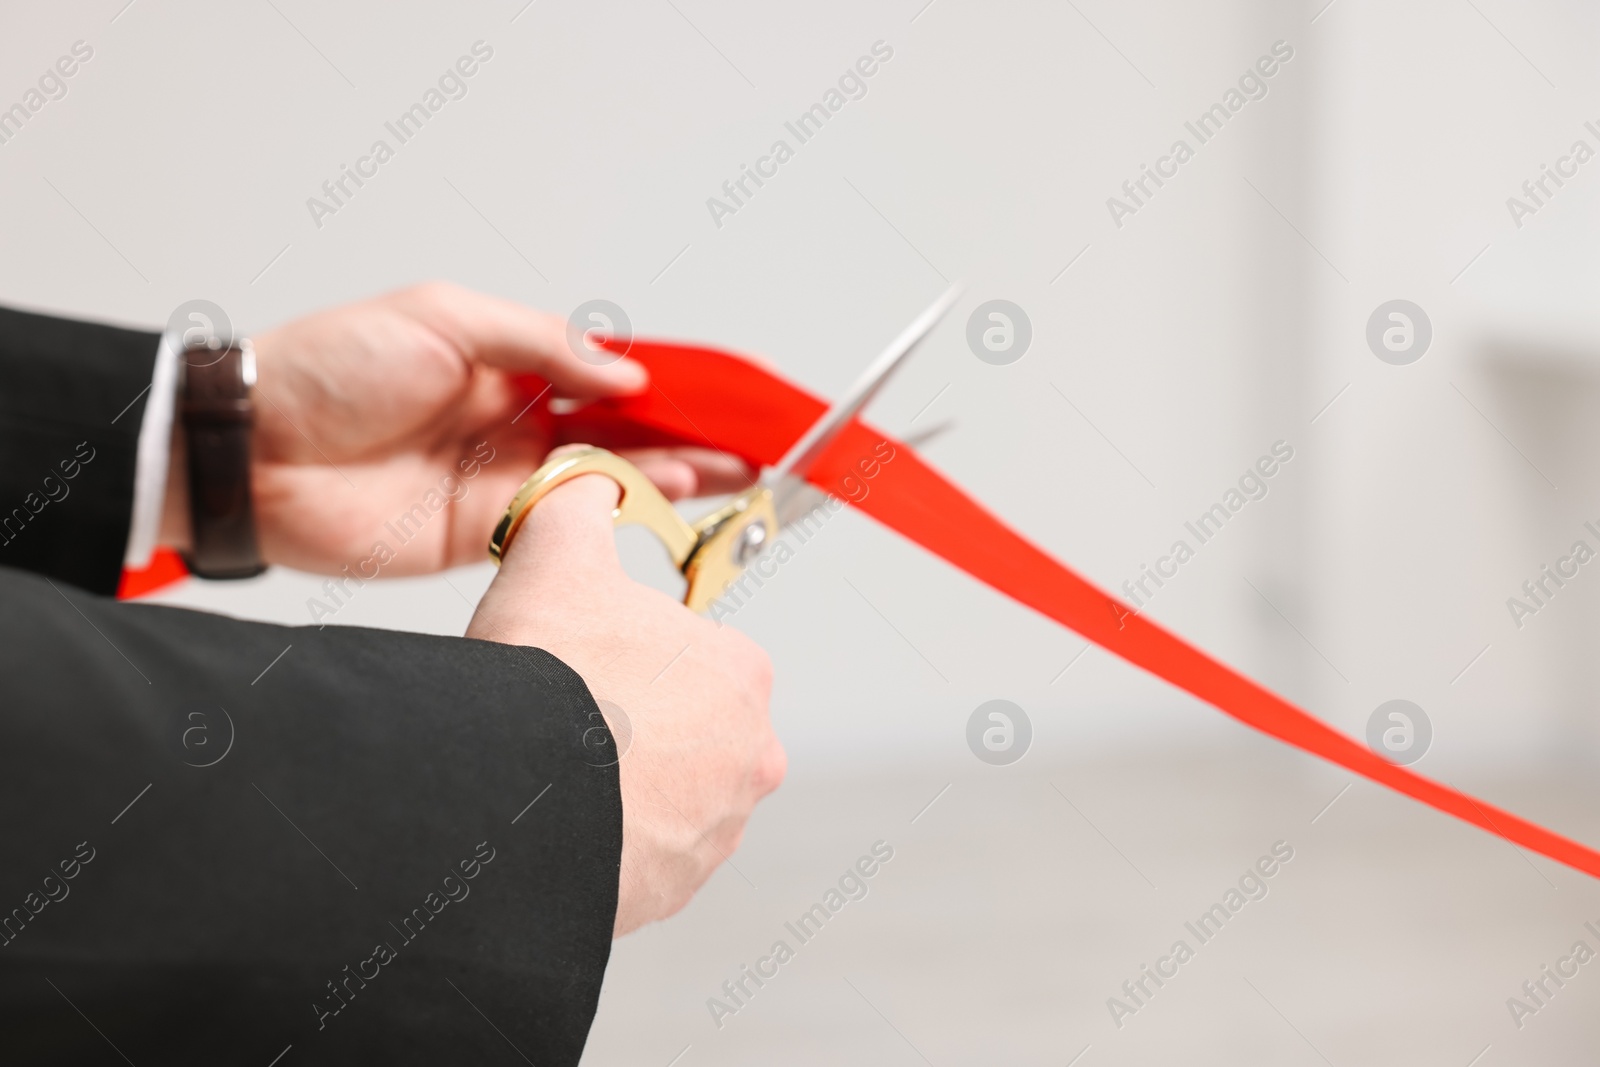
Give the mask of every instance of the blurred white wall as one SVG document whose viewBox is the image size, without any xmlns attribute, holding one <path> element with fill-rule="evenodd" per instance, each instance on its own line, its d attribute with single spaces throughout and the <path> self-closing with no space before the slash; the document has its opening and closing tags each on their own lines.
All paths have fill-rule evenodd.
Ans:
<svg viewBox="0 0 1600 1067">
<path fill-rule="evenodd" d="M 1314 233 L 1350 280 L 1319 276 L 1309 351 L 1318 398 L 1349 389 L 1315 426 L 1319 439 L 1306 594 L 1319 609 L 1320 632 L 1351 682 L 1324 679 L 1321 701 L 1329 719 L 1356 733 L 1378 701 L 1405 696 L 1430 710 L 1437 735 L 1433 771 L 1443 777 L 1456 761 L 1551 763 L 1592 769 L 1596 747 L 1593 650 L 1599 589 L 1586 568 L 1536 617 L 1516 626 L 1506 601 L 1580 539 L 1600 549 L 1582 521 L 1600 516 L 1593 413 L 1600 398 L 1600 317 L 1594 309 L 1600 169 L 1592 159 L 1559 188 L 1548 180 L 1537 214 L 1513 216 L 1507 198 L 1535 203 L 1521 187 L 1570 154 L 1576 140 L 1600 152 L 1594 74 L 1600 12 L 1577 3 L 1376 5 L 1340 3 L 1316 23 L 1328 47 L 1318 100 L 1308 119 L 1316 131 Z M 1376 305 L 1398 296 L 1421 304 L 1433 322 L 1434 341 L 1421 362 L 1396 368 L 1373 359 L 1362 340 L 1363 323 Z"/>
</svg>

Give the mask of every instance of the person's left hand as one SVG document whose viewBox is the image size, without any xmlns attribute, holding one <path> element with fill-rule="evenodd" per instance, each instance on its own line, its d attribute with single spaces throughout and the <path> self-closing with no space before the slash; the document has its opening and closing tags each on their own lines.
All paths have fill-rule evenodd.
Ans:
<svg viewBox="0 0 1600 1067">
<path fill-rule="evenodd" d="M 644 367 L 628 359 L 596 366 L 573 354 L 563 318 L 448 284 L 430 283 L 307 316 L 254 337 L 258 373 L 252 479 L 260 548 L 266 561 L 312 572 L 335 573 L 348 566 L 366 576 L 419 574 L 485 559 L 488 536 L 511 496 L 552 447 L 539 407 L 553 397 L 579 400 L 633 394 L 649 387 Z M 736 491 L 749 485 L 754 475 L 742 462 L 712 449 L 622 450 L 670 498 Z M 162 540 L 181 548 L 188 539 L 182 456 L 176 447 Z M 388 558 L 372 560 L 380 543 Z"/>
</svg>

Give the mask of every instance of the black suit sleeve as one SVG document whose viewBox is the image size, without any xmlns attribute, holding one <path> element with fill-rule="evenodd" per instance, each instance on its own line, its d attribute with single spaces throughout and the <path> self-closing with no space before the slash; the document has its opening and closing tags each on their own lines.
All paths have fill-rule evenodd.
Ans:
<svg viewBox="0 0 1600 1067">
<path fill-rule="evenodd" d="M 286 628 L 149 605 L 118 604 L 33 575 L 0 569 L 0 856 L 0 1058 L 30 1063 L 253 1063 L 304 1064 L 577 1063 L 596 1007 L 617 901 L 622 815 L 615 760 L 600 714 L 580 677 L 539 649 L 346 627 Z"/>
<path fill-rule="evenodd" d="M 32 570 L 103 594 L 116 591 L 131 520 L 137 440 L 157 351 L 159 334 L 67 320 L 0 308 L 0 566 Z"/>
</svg>

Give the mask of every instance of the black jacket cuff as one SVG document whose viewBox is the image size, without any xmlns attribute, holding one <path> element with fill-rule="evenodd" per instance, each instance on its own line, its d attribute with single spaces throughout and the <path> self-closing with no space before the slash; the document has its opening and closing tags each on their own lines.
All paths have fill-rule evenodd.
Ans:
<svg viewBox="0 0 1600 1067">
<path fill-rule="evenodd" d="M 29 570 L 101 593 L 113 593 L 118 585 L 130 527 L 138 436 L 154 368 L 160 334 L 80 322 L 0 308 L 0 565 Z"/>
</svg>

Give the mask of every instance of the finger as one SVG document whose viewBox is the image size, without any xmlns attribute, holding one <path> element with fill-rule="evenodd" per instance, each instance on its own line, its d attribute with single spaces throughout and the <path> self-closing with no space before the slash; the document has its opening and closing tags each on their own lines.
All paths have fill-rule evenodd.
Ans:
<svg viewBox="0 0 1600 1067">
<path fill-rule="evenodd" d="M 579 348 L 589 359 L 582 358 L 571 343 L 567 321 L 555 315 L 446 283 L 431 283 L 398 292 L 390 297 L 440 333 L 474 361 L 514 374 L 534 374 L 550 383 L 556 395 L 587 399 L 638 393 L 648 386 L 648 375 L 641 363 L 622 357 L 612 360 Z"/>
<path fill-rule="evenodd" d="M 739 458 L 713 449 L 690 447 L 648 448 L 621 450 L 620 454 L 640 469 L 670 500 L 743 491 L 755 483 L 757 471 Z"/>
<path fill-rule="evenodd" d="M 618 485 L 605 475 L 584 474 L 556 487 L 531 508 L 502 559 L 502 571 L 514 579 L 525 579 L 537 585 L 569 582 L 622 573 L 614 535 L 613 514 L 622 494 Z"/>
<path fill-rule="evenodd" d="M 641 455 L 635 452 L 621 452 L 622 456 L 632 462 L 647 479 L 654 484 L 670 502 L 693 497 L 696 493 L 698 478 L 693 468 L 688 464 L 669 455 Z"/>
</svg>

